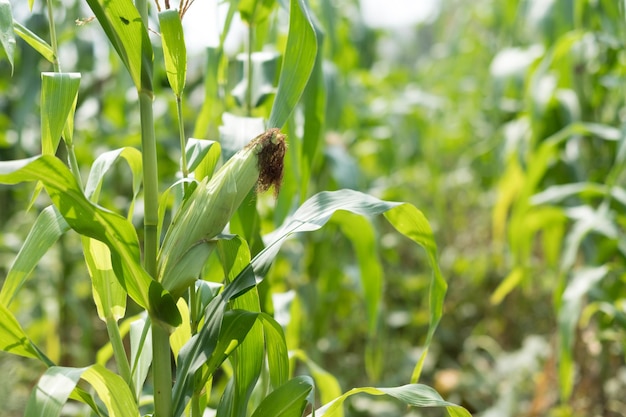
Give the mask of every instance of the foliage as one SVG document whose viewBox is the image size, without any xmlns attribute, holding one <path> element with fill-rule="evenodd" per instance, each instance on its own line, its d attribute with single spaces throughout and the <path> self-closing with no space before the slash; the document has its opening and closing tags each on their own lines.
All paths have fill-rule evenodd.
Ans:
<svg viewBox="0 0 626 417">
<path fill-rule="evenodd" d="M 25 406 L 25 415 L 202 416 L 209 410 L 219 416 L 301 416 L 305 413 L 343 416 L 343 400 L 357 392 L 391 396 L 412 407 L 439 407 L 452 416 L 468 416 L 466 409 L 442 399 L 432 388 L 417 383 L 442 314 L 447 285 L 439 268 L 438 251 L 430 225 L 423 213 L 410 203 L 390 202 L 350 189 L 323 191 L 313 175 L 326 170 L 315 164 L 321 154 L 326 100 L 324 34 L 307 1 L 227 1 L 227 17 L 218 45 L 209 49 L 207 75 L 189 82 L 187 49 L 182 19 L 192 4 L 183 2 L 179 11 L 157 3 L 87 0 L 93 18 L 78 20 L 76 28 L 54 19 L 68 16 L 67 10 L 45 2 L 49 42 L 36 34 L 41 28 L 16 21 L 10 3 L 1 2 L 0 37 L 12 71 L 15 65 L 21 99 L 37 94 L 26 83 L 41 78 L 38 152 L 26 145 L 28 130 L 20 117 L 10 124 L 20 136 L 0 163 L 1 184 L 36 183 L 28 204 L 26 188 L 11 188 L 9 217 L 21 215 L 29 209 L 39 212 L 9 268 L 1 290 L 0 349 L 36 361 L 45 367 Z M 343 233 L 354 247 L 366 312 L 364 360 L 370 377 L 378 378 L 384 363 L 381 330 L 383 279 L 373 218 L 381 213 L 395 230 L 424 248 L 430 269 L 423 348 L 406 383 L 397 387 L 357 388 L 342 395 L 335 377 L 306 356 L 307 347 L 299 342 L 299 329 L 316 320 L 297 307 L 306 305 L 297 281 L 269 275 L 273 263 L 292 264 L 295 272 L 300 263 L 278 254 L 291 235 L 315 231 L 328 224 Z M 229 73 L 224 44 L 236 11 L 247 25 L 248 39 L 241 78 Z M 62 270 L 50 284 L 43 310 L 27 303 L 44 274 L 37 268 L 58 245 Z M 73 333 L 97 334 L 104 326 L 109 341 L 82 340 L 82 357 L 73 357 Z M 281 59 L 276 71 L 266 71 L 262 47 L 274 47 Z M 36 77 L 21 70 L 31 61 L 46 60 L 50 70 Z M 199 110 L 185 101 L 187 85 L 193 92 L 205 90 L 204 106 Z M 298 235 L 298 241 L 312 248 L 308 268 L 325 261 L 314 254 L 320 243 Z M 289 360 L 290 351 L 308 366 L 311 378 Z M 213 139 L 186 138 L 185 131 L 194 123 L 199 136 Z M 160 33 L 152 39 L 148 29 L 156 16 Z M 96 40 L 88 41 L 78 33 L 86 25 Z M 72 48 L 78 59 L 65 61 L 63 48 Z M 258 194 L 273 186 L 275 202 Z M 30 109 L 21 109 L 17 100 L 15 113 L 26 118 Z M 171 102 L 164 98 L 167 84 L 174 94 Z M 178 134 L 178 144 L 161 136 Z M 25 41 L 16 52 L 16 36 Z M 288 296 L 287 306 L 273 302 Z M 291 146 L 286 157 L 286 136 Z"/>
</svg>

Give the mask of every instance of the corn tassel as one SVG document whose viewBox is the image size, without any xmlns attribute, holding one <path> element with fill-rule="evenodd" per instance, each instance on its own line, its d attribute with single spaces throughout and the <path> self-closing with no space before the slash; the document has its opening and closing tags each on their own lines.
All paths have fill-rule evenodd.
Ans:
<svg viewBox="0 0 626 417">
<path fill-rule="evenodd" d="M 196 279 L 215 246 L 211 239 L 222 232 L 229 220 L 252 188 L 256 185 L 257 192 L 263 192 L 273 185 L 277 194 L 282 180 L 283 160 L 286 148 L 284 135 L 277 129 L 270 129 L 254 139 L 243 149 L 234 155 L 209 181 L 203 180 L 175 216 L 166 234 L 159 256 L 159 270 L 158 279 L 162 284 L 175 298 L 181 295 Z"/>
</svg>

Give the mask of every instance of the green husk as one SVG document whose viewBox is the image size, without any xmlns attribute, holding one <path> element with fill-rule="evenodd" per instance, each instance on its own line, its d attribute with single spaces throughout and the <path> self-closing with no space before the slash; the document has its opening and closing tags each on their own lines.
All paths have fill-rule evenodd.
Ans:
<svg viewBox="0 0 626 417">
<path fill-rule="evenodd" d="M 243 149 L 236 154 L 209 180 L 202 181 L 183 206 L 177 213 L 165 237 L 159 256 L 158 279 L 167 290 L 176 298 L 182 294 L 186 288 L 194 282 L 212 251 L 214 246 L 211 240 L 223 230 L 236 210 L 256 183 L 258 192 L 263 192 L 273 185 L 277 193 L 282 179 L 282 165 L 286 147 L 285 136 L 277 129 L 270 129 L 254 139 Z"/>
</svg>

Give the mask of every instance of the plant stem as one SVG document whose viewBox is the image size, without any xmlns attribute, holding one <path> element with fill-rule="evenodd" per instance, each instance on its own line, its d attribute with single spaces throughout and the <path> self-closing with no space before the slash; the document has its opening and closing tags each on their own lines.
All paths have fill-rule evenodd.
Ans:
<svg viewBox="0 0 626 417">
<path fill-rule="evenodd" d="M 47 9 L 49 25 L 50 36 L 51 46 L 53 51 L 54 57 L 53 66 L 55 72 L 61 72 L 60 65 L 58 59 L 58 46 L 54 21 L 52 6 L 52 0 L 47 0 L 46 5 L 47 3 Z"/>
<path fill-rule="evenodd" d="M 189 174 L 187 165 L 186 152 L 186 140 L 184 130 L 184 126 L 182 110 L 182 97 L 178 95 L 176 97 L 177 108 L 177 112 L 179 129 L 180 142 L 181 152 L 181 167 L 183 178 L 187 178 Z"/>
<path fill-rule="evenodd" d="M 122 342 L 122 338 L 116 320 L 112 317 L 106 317 L 106 325 L 109 338 L 117 365 L 120 374 L 127 384 L 133 393 L 133 395 L 136 395 L 132 381 L 130 365 Z"/>
<path fill-rule="evenodd" d="M 154 417 L 171 417 L 172 413 L 172 381 L 169 333 L 163 326 L 157 324 L 152 327 L 153 360 L 152 364 L 153 368 L 154 400 L 155 412 Z"/>
</svg>

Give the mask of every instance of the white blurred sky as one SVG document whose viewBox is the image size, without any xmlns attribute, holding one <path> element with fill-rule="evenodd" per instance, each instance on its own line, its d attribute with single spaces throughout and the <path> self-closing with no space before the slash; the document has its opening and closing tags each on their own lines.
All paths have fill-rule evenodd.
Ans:
<svg viewBox="0 0 626 417">
<path fill-rule="evenodd" d="M 375 28 L 383 28 L 398 29 L 431 19 L 436 16 L 439 10 L 440 0 L 360 0 L 364 22 L 368 25 Z M 218 41 L 218 34 L 223 22 L 227 5 L 220 6 L 218 12 L 217 0 L 196 0 L 183 20 L 186 39 L 189 51 L 196 51 L 210 45 L 216 45 Z M 245 30 L 240 22 L 236 17 L 231 30 L 226 47 L 232 46 L 239 45 L 245 35 Z"/>
</svg>

